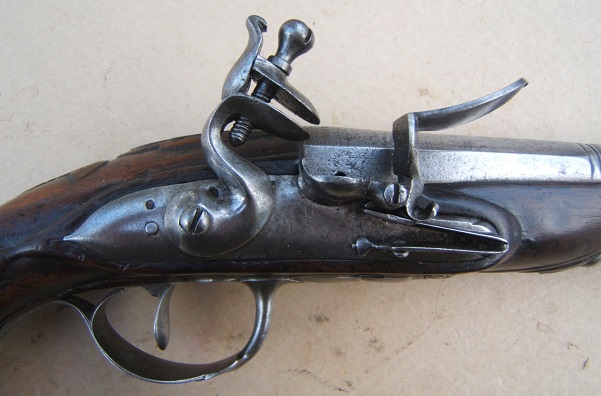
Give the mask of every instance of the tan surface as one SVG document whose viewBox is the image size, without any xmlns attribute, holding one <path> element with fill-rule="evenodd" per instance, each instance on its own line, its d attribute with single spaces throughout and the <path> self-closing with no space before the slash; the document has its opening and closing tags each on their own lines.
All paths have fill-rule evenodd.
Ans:
<svg viewBox="0 0 601 396">
<path fill-rule="evenodd" d="M 429 3 L 415 1 L 378 3 L 302 1 L 284 5 L 268 2 L 234 2 L 223 5 L 200 2 L 159 2 L 1 1 L 0 10 L 0 202 L 4 202 L 29 187 L 97 160 L 111 158 L 137 145 L 197 132 L 219 99 L 221 82 L 246 44 L 245 17 L 254 13 L 265 17 L 270 25 L 263 53 L 274 51 L 278 24 L 292 17 L 307 21 L 316 33 L 316 48 L 297 62 L 291 81 L 318 107 L 323 124 L 387 130 L 402 113 L 451 105 L 492 92 L 522 76 L 531 84 L 502 110 L 455 133 L 601 143 L 601 7 L 595 2 L 532 1 L 490 2 L 467 0 Z M 585 268 L 552 275 L 469 275 L 446 280 L 417 281 L 391 284 L 367 283 L 309 284 L 286 286 L 277 295 L 271 334 L 258 356 L 242 369 L 207 382 L 167 387 L 138 381 L 116 370 L 97 353 L 75 313 L 48 308 L 23 321 L 0 345 L 0 394 L 340 394 L 598 394 L 601 387 L 601 268 Z M 185 286 L 176 295 L 177 316 L 174 331 L 187 335 L 168 356 L 199 361 L 225 354 L 245 341 L 229 318 L 252 319 L 251 301 L 236 303 L 242 292 L 238 288 L 210 286 L 206 291 Z M 117 321 L 133 340 L 149 339 L 150 322 L 152 308 L 139 301 L 122 300 L 129 310 Z M 204 311 L 209 315 L 229 314 L 225 320 L 196 318 Z M 228 347 L 216 350 L 216 342 L 222 342 Z"/>
</svg>

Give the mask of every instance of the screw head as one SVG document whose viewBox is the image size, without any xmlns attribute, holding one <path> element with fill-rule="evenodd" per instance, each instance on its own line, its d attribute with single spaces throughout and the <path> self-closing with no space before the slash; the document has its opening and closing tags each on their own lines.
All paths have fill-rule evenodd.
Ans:
<svg viewBox="0 0 601 396">
<path fill-rule="evenodd" d="M 151 221 L 147 223 L 146 224 L 144 229 L 147 235 L 154 235 L 158 233 L 159 229 L 159 227 L 156 222 Z"/>
<path fill-rule="evenodd" d="M 204 208 L 195 206 L 185 209 L 180 217 L 179 224 L 182 230 L 191 235 L 200 235 L 207 231 L 210 226 L 210 216 Z"/>
<path fill-rule="evenodd" d="M 402 205 L 406 202 L 407 198 L 407 191 L 403 186 L 398 183 L 389 183 L 385 188 L 383 194 L 384 201 L 387 205 L 396 207 Z"/>
</svg>

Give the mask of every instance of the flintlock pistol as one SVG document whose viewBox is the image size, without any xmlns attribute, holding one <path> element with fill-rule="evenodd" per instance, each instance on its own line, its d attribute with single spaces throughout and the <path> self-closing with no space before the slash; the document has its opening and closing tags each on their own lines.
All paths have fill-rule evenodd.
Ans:
<svg viewBox="0 0 601 396">
<path fill-rule="evenodd" d="M 51 302 L 67 305 L 79 311 L 99 349 L 116 366 L 139 379 L 169 383 L 204 380 L 240 367 L 257 353 L 269 329 L 274 294 L 279 284 L 325 279 L 393 279 L 443 277 L 475 271 L 550 272 L 597 262 L 601 251 L 599 241 L 601 206 L 598 194 L 601 181 L 601 147 L 593 145 L 424 134 L 466 124 L 499 108 L 528 84 L 523 78 L 490 95 L 459 105 L 436 110 L 407 113 L 393 123 L 391 132 L 301 126 L 292 116 L 272 106 L 273 100 L 309 124 L 320 124 L 318 113 L 309 100 L 288 81 L 294 59 L 313 48 L 314 34 L 304 23 L 293 19 L 281 25 L 277 53 L 264 59 L 260 54 L 266 21 L 255 15 L 247 19 L 248 45 L 225 79 L 221 101 L 206 122 L 201 135 L 178 138 L 139 147 L 111 161 L 98 162 L 35 187 L 0 207 L 0 327 L 6 331 L 10 324 L 30 310 Z M 122 287 L 142 286 L 159 299 L 154 324 L 156 343 L 163 350 L 169 342 L 169 301 L 176 282 L 240 281 L 253 291 L 257 308 L 254 329 L 246 346 L 239 353 L 210 364 L 190 364 L 168 361 L 142 351 L 120 336 L 106 317 L 107 304 Z M 96 305 L 76 294 L 83 291 L 116 287 Z"/>
</svg>

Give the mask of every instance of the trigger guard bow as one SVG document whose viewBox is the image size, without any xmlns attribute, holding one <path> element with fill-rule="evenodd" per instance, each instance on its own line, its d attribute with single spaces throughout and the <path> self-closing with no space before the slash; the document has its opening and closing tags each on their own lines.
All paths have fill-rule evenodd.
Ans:
<svg viewBox="0 0 601 396">
<path fill-rule="evenodd" d="M 107 302 L 124 289 L 116 289 L 107 294 L 97 306 L 82 298 L 72 296 L 53 302 L 69 306 L 77 310 L 84 320 L 96 345 L 103 354 L 111 363 L 125 372 L 139 379 L 157 383 L 181 383 L 206 380 L 241 367 L 257 353 L 266 337 L 269 329 L 272 311 L 272 303 L 275 292 L 282 281 L 274 281 L 257 280 L 241 282 L 250 288 L 254 295 L 256 307 L 256 313 L 253 331 L 245 347 L 237 353 L 213 363 L 197 364 L 176 362 L 160 358 L 139 349 L 123 338 L 112 326 L 108 319 L 106 312 Z"/>
</svg>

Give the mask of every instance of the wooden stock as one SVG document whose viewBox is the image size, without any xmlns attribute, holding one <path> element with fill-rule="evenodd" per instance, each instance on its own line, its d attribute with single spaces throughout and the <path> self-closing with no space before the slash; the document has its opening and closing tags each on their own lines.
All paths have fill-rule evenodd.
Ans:
<svg viewBox="0 0 601 396">
<path fill-rule="evenodd" d="M 0 327 L 23 312 L 56 297 L 90 289 L 139 282 L 143 276 L 138 275 L 130 277 L 114 269 L 111 263 L 89 252 L 61 243 L 62 238 L 72 232 L 92 213 L 103 205 L 124 195 L 143 189 L 165 185 L 189 182 L 215 177 L 204 160 L 200 146 L 200 134 L 150 144 L 136 148 L 111 161 L 98 162 L 72 172 L 30 189 L 0 207 Z M 298 144 L 264 135 L 259 134 L 236 151 L 255 162 L 268 173 L 277 174 L 296 171 L 294 159 L 298 158 Z M 156 276 L 150 282 L 159 282 L 166 277 Z"/>
<path fill-rule="evenodd" d="M 196 135 L 169 140 L 140 147 L 113 160 L 93 164 L 33 188 L 0 207 L 0 328 L 26 311 L 50 300 L 92 289 L 148 283 L 158 283 L 189 279 L 198 274 L 198 268 L 188 263 L 170 263 L 158 270 L 156 264 L 134 263 L 117 263 L 73 243 L 66 243 L 61 239 L 74 231 L 97 209 L 117 198 L 146 188 L 196 181 L 216 177 L 204 161 L 200 147 L 200 137 Z M 489 271 L 552 271 L 598 261 L 601 248 L 598 238 L 601 232 L 601 196 L 598 184 L 496 184 L 483 185 L 457 185 L 431 186 L 443 195 L 470 197 L 498 206 L 516 219 L 516 238 L 511 255 L 493 267 Z M 355 260 L 327 260 L 311 259 L 290 261 L 275 256 L 273 260 L 251 261 L 203 261 L 203 273 L 210 277 L 262 274 L 266 276 L 297 276 L 320 277 L 346 275 L 426 276 L 479 270 L 468 266 L 460 270 L 450 264 L 445 272 L 440 266 L 419 262 L 390 264 L 390 260 L 359 257 Z M 251 160 L 267 173 L 274 175 L 294 175 L 297 171 L 299 145 L 261 133 L 236 150 L 243 156 Z"/>
</svg>

